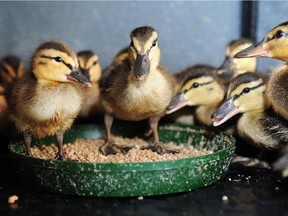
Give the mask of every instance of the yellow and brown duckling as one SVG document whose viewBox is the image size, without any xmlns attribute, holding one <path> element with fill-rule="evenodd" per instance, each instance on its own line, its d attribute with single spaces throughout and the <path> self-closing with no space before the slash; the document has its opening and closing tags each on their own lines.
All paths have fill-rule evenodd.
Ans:
<svg viewBox="0 0 288 216">
<path fill-rule="evenodd" d="M 0 61 L 0 126 L 1 130 L 0 134 L 5 128 L 5 135 L 7 134 L 6 129 L 9 130 L 10 128 L 10 121 L 7 108 L 7 98 L 11 89 L 16 81 L 18 79 L 23 76 L 24 70 L 24 66 L 23 62 L 18 56 L 14 55 L 8 55 L 3 57 Z"/>
<path fill-rule="evenodd" d="M 3 85 L 0 85 L 0 128 L 1 128 L 7 124 L 7 118 L 5 117 L 7 109 L 7 101 L 5 95 L 5 90 Z"/>
<path fill-rule="evenodd" d="M 267 92 L 266 94 L 274 110 L 280 115 L 288 121 L 288 87 L 287 89 L 288 76 L 288 20 L 278 25 L 270 30 L 264 37 L 261 41 L 241 51 L 235 55 L 235 58 L 247 58 L 256 57 L 271 58 L 281 60 L 287 63 L 272 70 L 271 76 L 267 85 Z M 288 177 L 288 146 L 283 151 L 283 156 L 275 165 L 275 169 L 281 170 L 283 176 Z"/>
<path fill-rule="evenodd" d="M 83 75 L 85 75 L 92 84 L 92 87 L 87 89 L 85 92 L 85 98 L 80 112 L 78 117 L 81 119 L 94 121 L 102 115 L 103 113 L 100 102 L 100 92 L 99 83 L 101 75 L 101 68 L 100 61 L 98 55 L 93 52 L 90 50 L 86 50 L 84 51 L 78 52 L 77 56 L 79 64 L 80 69 Z"/>
<path fill-rule="evenodd" d="M 84 90 L 82 86 L 92 86 L 88 80 L 78 69 L 79 67 L 76 55 L 70 47 L 62 42 L 52 41 L 42 43 L 36 50 L 31 60 L 30 70 L 25 73 L 23 77 L 19 79 L 12 91 L 8 105 L 11 112 L 11 118 L 18 130 L 24 134 L 24 138 L 26 150 L 26 154 L 31 155 L 30 145 L 31 147 L 32 137 L 40 138 L 51 135 L 56 136 L 58 148 L 58 152 L 54 159 L 65 160 L 62 149 L 63 137 L 63 133 L 69 128 L 80 111 L 84 95 Z"/>
<path fill-rule="evenodd" d="M 235 55 L 235 58 L 242 58 L 261 57 L 272 58 L 288 62 L 288 22 L 285 22 L 275 27 L 267 33 L 261 41 L 241 51 Z M 274 110 L 280 115 L 288 121 L 288 90 L 287 86 L 288 78 L 288 63 L 274 69 L 267 85 L 267 96 Z"/>
<path fill-rule="evenodd" d="M 220 84 L 215 75 L 215 68 L 211 66 L 205 65 L 197 65 L 188 68 L 176 76 L 181 84 L 179 92 L 172 100 L 169 106 L 166 111 L 167 114 L 174 112 L 185 106 L 192 106 L 196 107 L 195 114 L 196 119 L 200 124 L 208 126 L 212 126 L 211 116 L 223 100 L 225 96 L 225 91 L 224 87 Z"/>
<path fill-rule="evenodd" d="M 246 59 L 240 59 L 234 58 L 234 55 L 244 49 L 252 45 L 253 43 L 251 40 L 243 38 L 239 38 L 241 39 L 236 39 L 231 41 L 227 44 L 226 49 L 225 59 L 221 66 L 217 69 L 217 74 L 222 76 L 223 78 L 227 78 L 227 82 L 232 80 L 234 78 L 243 73 L 250 72 L 256 72 L 257 62 L 258 61 L 254 58 Z"/>
<path fill-rule="evenodd" d="M 24 72 L 24 64 L 22 60 L 17 56 L 13 55 L 7 55 L 0 60 L 0 83 L 7 85 L 13 82 L 17 79 L 23 76 Z"/>
<path fill-rule="evenodd" d="M 278 149 L 288 144 L 288 125 L 285 119 L 278 116 L 271 108 L 269 101 L 265 95 L 266 88 L 266 84 L 260 76 L 254 73 L 248 72 L 236 77 L 231 83 L 227 95 L 227 99 L 219 107 L 212 117 L 214 122 L 213 125 L 218 126 L 227 121 L 234 116 L 240 113 L 242 114 L 237 123 L 237 133 L 242 137 L 247 139 L 259 147 L 266 149 Z"/>
<path fill-rule="evenodd" d="M 258 75 L 254 73 L 247 73 L 237 76 L 232 82 L 229 89 L 227 98 L 218 109 L 213 116 L 214 126 L 217 126 L 227 121 L 231 118 L 239 113 L 243 115 L 238 119 L 237 128 L 238 135 L 247 140 L 251 143 L 263 149 L 267 149 L 271 150 L 276 149 L 283 149 L 283 156 L 274 164 L 273 169 L 281 171 L 283 176 L 288 176 L 288 151 L 287 153 L 288 145 L 288 125 L 286 120 L 276 114 L 270 105 L 270 103 L 266 96 L 265 91 L 267 91 L 267 86 L 263 79 Z"/>
<path fill-rule="evenodd" d="M 163 115 L 171 100 L 177 91 L 175 78 L 163 66 L 159 64 L 160 60 L 160 49 L 158 43 L 158 32 L 153 28 L 148 26 L 144 26 L 135 29 L 130 33 L 131 42 L 129 48 L 129 56 L 123 60 L 111 64 L 103 74 L 100 84 L 101 92 L 101 100 L 105 113 L 104 119 L 106 130 L 106 143 L 99 150 L 105 155 L 120 152 L 126 153 L 129 149 L 123 148 L 111 142 L 111 128 L 114 118 L 131 121 L 136 121 L 143 120 L 148 118 L 151 130 L 153 133 L 153 141 L 148 148 L 160 154 L 171 152 L 164 148 L 160 143 L 158 132 L 158 122 Z"/>
</svg>

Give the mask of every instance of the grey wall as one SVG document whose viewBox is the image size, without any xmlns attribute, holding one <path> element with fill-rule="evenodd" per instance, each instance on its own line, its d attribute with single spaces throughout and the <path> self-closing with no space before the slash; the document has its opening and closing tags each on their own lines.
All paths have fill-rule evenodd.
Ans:
<svg viewBox="0 0 288 216">
<path fill-rule="evenodd" d="M 162 63 L 175 72 L 197 63 L 206 63 L 218 67 L 224 59 L 225 47 L 229 41 L 240 36 L 241 12 L 241 1 L 144 1 L 126 1 L 68 2 L 35 2 L 0 2 L 0 57 L 9 54 L 16 54 L 20 56 L 27 62 L 32 52 L 43 40 L 52 39 L 65 40 L 76 52 L 85 49 L 91 49 L 98 53 L 103 67 L 107 66 L 118 51 L 129 44 L 129 33 L 136 27 L 149 24 L 155 27 L 159 33 L 159 40 L 162 53 Z M 259 6 L 259 25 L 257 38 L 260 40 L 269 29 L 286 19 L 287 2 L 274 2 L 260 1 Z M 267 59 L 259 61 L 261 68 L 276 62 L 268 63 Z"/>
<path fill-rule="evenodd" d="M 217 66 L 221 64 L 224 58 L 225 46 L 228 41 L 239 36 L 240 22 L 240 1 L 224 2 L 195 1 L 187 2 L 172 1 L 166 2 L 160 1 L 138 2 L 124 1 L 102 2 L 0 2 L 0 57 L 10 53 L 18 54 L 27 61 L 32 52 L 38 44 L 44 40 L 52 39 L 64 40 L 76 51 L 87 49 L 92 49 L 99 54 L 103 67 L 107 66 L 118 51 L 130 43 L 129 34 L 136 27 L 149 24 L 155 27 L 159 33 L 159 41 L 162 53 L 161 62 L 175 72 L 196 63 L 205 63 Z"/>
</svg>

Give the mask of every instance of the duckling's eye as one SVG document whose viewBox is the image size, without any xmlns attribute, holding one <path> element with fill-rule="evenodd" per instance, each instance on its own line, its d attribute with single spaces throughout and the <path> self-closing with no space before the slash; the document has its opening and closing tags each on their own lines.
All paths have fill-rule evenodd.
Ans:
<svg viewBox="0 0 288 216">
<path fill-rule="evenodd" d="M 157 39 L 153 41 L 152 46 L 153 47 L 155 47 L 157 43 Z"/>
<path fill-rule="evenodd" d="M 59 62 L 63 62 L 63 59 L 62 58 L 58 56 L 58 57 L 53 58 L 55 59 L 55 61 Z"/>
<path fill-rule="evenodd" d="M 280 38 L 284 36 L 285 34 L 283 31 L 279 30 L 275 33 L 275 38 Z"/>
<path fill-rule="evenodd" d="M 246 87 L 248 88 L 244 88 L 242 92 L 245 93 L 249 93 L 250 92 L 250 88 Z"/>
<path fill-rule="evenodd" d="M 95 61 L 94 60 L 93 65 L 96 65 L 98 62 L 99 61 Z"/>
<path fill-rule="evenodd" d="M 199 83 L 194 83 L 193 82 L 192 87 L 195 88 L 199 87 Z"/>
<path fill-rule="evenodd" d="M 130 43 L 130 47 L 134 48 L 134 44 L 132 40 Z"/>
</svg>

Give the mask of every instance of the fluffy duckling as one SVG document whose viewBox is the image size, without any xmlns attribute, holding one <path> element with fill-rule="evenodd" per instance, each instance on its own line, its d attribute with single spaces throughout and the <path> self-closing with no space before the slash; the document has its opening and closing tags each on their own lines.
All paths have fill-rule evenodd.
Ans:
<svg viewBox="0 0 288 216">
<path fill-rule="evenodd" d="M 261 41 L 256 44 L 249 47 L 241 51 L 235 55 L 235 58 L 265 57 L 277 59 L 288 62 L 288 22 L 285 22 L 275 27 L 267 33 Z M 276 112 L 287 120 L 288 120 L 288 96 L 287 98 L 288 92 L 287 84 L 288 80 L 288 63 L 274 69 L 267 85 L 267 91 L 266 93 L 268 98 L 271 103 L 273 108 Z"/>
<path fill-rule="evenodd" d="M 0 127 L 1 129 L 4 125 L 3 122 L 3 118 L 5 118 L 4 114 L 5 115 L 6 114 L 7 106 L 7 101 L 5 97 L 5 93 L 4 95 L 5 91 L 4 88 L 1 84 L 0 87 L 0 118 L 1 124 L 0 122 Z M 5 124 L 6 126 L 6 123 Z"/>
<path fill-rule="evenodd" d="M 265 94 L 267 90 L 266 84 L 260 76 L 254 73 L 246 73 L 240 75 L 233 80 L 230 86 L 227 99 L 218 109 L 213 116 L 214 126 L 222 124 L 235 115 L 242 112 L 242 114 L 237 123 L 237 131 L 239 135 L 245 139 L 248 139 L 250 142 L 263 149 L 283 149 L 283 156 L 273 164 L 273 169 L 281 171 L 284 177 L 288 176 L 288 135 L 288 125 L 286 120 L 276 114 L 271 108 L 270 103 Z"/>
<path fill-rule="evenodd" d="M 85 86 L 92 86 L 88 80 L 78 69 L 78 63 L 76 55 L 70 47 L 62 42 L 53 41 L 49 41 L 41 44 L 36 50 L 31 59 L 30 70 L 26 72 L 22 78 L 18 81 L 12 90 L 9 102 L 9 109 L 11 112 L 11 118 L 18 130 L 24 134 L 25 146 L 27 155 L 31 155 L 30 149 L 32 137 L 40 138 L 51 135 L 55 135 L 57 140 L 58 152 L 54 159 L 64 160 L 62 147 L 63 139 L 63 133 L 70 127 L 80 110 L 84 96 L 82 86 L 78 83 L 82 83 Z"/>
<path fill-rule="evenodd" d="M 234 55 L 240 51 L 252 45 L 253 44 L 251 40 L 243 38 L 239 38 L 241 39 L 236 39 L 231 41 L 227 44 L 226 49 L 225 59 L 223 63 L 217 70 L 217 74 L 218 74 L 229 79 L 226 81 L 229 82 L 234 78 L 243 73 L 250 72 L 256 72 L 257 62 L 258 61 L 254 58 L 246 59 L 240 59 L 234 58 Z"/>
<path fill-rule="evenodd" d="M 2 83 L 5 85 L 11 84 L 14 81 L 18 78 L 22 77 L 24 73 L 24 65 L 22 60 L 18 57 L 14 55 L 10 55 L 3 57 L 0 61 L 0 83 Z"/>
<path fill-rule="evenodd" d="M 165 114 L 169 114 L 176 111 L 185 106 L 196 106 L 195 115 L 196 120 L 201 124 L 208 126 L 212 126 L 211 116 L 214 112 L 218 106 L 223 100 L 225 95 L 225 90 L 218 81 L 215 75 L 215 68 L 207 65 L 197 65 L 188 68 L 179 74 L 177 76 L 178 80 L 181 81 L 181 87 L 179 93 L 173 98 L 168 107 Z"/>
<path fill-rule="evenodd" d="M 270 104 L 265 95 L 266 88 L 266 84 L 262 78 L 255 73 L 247 72 L 236 77 L 231 83 L 227 94 L 227 98 L 219 107 L 212 117 L 214 126 L 219 126 L 234 116 L 240 113 L 242 114 L 237 123 L 237 131 L 240 136 L 247 139 L 259 147 L 266 149 L 277 149 L 281 148 L 288 143 L 288 124 L 284 119 L 276 115 L 271 108 Z"/>
<path fill-rule="evenodd" d="M 287 63 L 278 67 L 273 70 L 269 81 L 267 87 L 267 96 L 272 105 L 273 109 L 280 115 L 288 121 L 288 96 L 287 98 L 288 92 L 287 84 L 288 80 L 288 47 L 287 49 L 288 41 L 288 20 L 278 25 L 270 30 L 264 37 L 261 41 L 241 51 L 235 55 L 235 58 L 241 58 L 260 57 L 278 59 Z M 288 176 L 288 148 L 287 146 L 283 153 L 283 157 L 275 164 L 275 168 L 282 171 L 282 175 L 286 177 Z"/>
<path fill-rule="evenodd" d="M 100 95 L 99 82 L 101 75 L 101 67 L 98 55 L 89 50 L 85 50 L 85 51 L 78 52 L 77 56 L 79 64 L 80 69 L 83 75 L 85 75 L 89 80 L 92 84 L 92 87 L 87 89 L 85 92 L 85 98 L 80 112 L 78 118 L 88 120 L 88 118 L 92 120 L 93 119 L 94 120 L 99 117 L 103 114 L 100 104 Z"/>
<path fill-rule="evenodd" d="M 160 154 L 170 151 L 162 146 L 159 141 L 158 130 L 158 122 L 163 115 L 171 100 L 177 91 L 177 84 L 174 76 L 167 71 L 164 67 L 159 64 L 160 60 L 160 49 L 158 43 L 158 32 L 153 28 L 148 26 L 145 26 L 134 29 L 130 34 L 131 42 L 129 48 L 129 53 L 128 57 L 121 61 L 115 62 L 111 64 L 102 76 L 100 85 L 101 91 L 101 100 L 105 113 L 104 119 L 106 130 L 106 142 L 100 149 L 103 155 L 113 154 L 120 152 L 124 152 L 128 151 L 110 142 L 111 140 L 111 128 L 114 117 L 124 120 L 133 121 L 143 120 L 149 118 L 150 127 L 153 134 L 154 140 L 148 148 Z"/>
<path fill-rule="evenodd" d="M 10 124 L 10 120 L 7 113 L 8 111 L 7 100 L 8 94 L 16 81 L 18 79 L 23 76 L 24 70 L 24 65 L 22 60 L 18 57 L 14 55 L 7 55 L 0 60 L 0 125 L 1 133 L 6 136 L 9 129 L 11 132 Z"/>
</svg>

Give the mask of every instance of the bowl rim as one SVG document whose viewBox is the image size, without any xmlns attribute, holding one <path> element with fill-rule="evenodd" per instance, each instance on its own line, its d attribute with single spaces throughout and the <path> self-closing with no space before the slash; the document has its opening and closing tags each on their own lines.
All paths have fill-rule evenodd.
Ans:
<svg viewBox="0 0 288 216">
<path fill-rule="evenodd" d="M 234 151 L 236 147 L 235 145 L 236 141 L 232 135 L 225 132 L 220 132 L 219 135 L 223 136 L 226 141 L 230 143 L 227 146 L 213 152 L 214 153 L 199 156 L 195 156 L 187 158 L 183 158 L 174 160 L 167 160 L 151 162 L 122 162 L 118 163 L 112 162 L 103 163 L 93 162 L 64 161 L 59 161 L 51 159 L 45 159 L 37 158 L 25 155 L 16 150 L 20 148 L 16 146 L 25 142 L 21 141 L 13 140 L 8 144 L 8 148 L 10 155 L 23 163 L 32 165 L 34 167 L 49 169 L 83 171 L 89 171 L 106 173 L 113 172 L 132 172 L 159 171 L 175 169 L 184 168 L 188 166 L 201 166 L 210 163 L 214 163 L 218 161 L 227 159 L 226 155 L 230 155 L 232 151 Z M 181 128 L 189 128 L 195 132 L 200 133 L 202 129 L 207 131 L 206 127 L 179 125 L 171 124 L 167 124 L 159 127 L 159 130 L 167 130 L 172 125 L 174 130 Z M 84 126 L 78 125 L 73 129 L 77 128 Z M 91 128 L 91 125 L 87 125 L 86 128 Z"/>
</svg>

